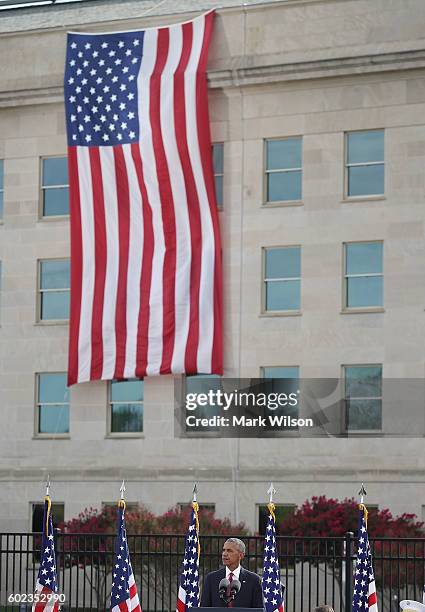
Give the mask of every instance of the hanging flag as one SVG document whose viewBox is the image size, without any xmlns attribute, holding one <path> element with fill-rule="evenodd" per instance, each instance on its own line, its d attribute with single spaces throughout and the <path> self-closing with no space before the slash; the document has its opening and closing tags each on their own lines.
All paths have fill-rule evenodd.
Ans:
<svg viewBox="0 0 425 612">
<path fill-rule="evenodd" d="M 39 569 L 34 596 L 34 603 L 32 607 L 32 612 L 55 612 L 60 609 L 58 593 L 56 564 L 53 527 L 51 508 L 51 501 L 49 495 L 45 495 L 45 499 L 42 540 L 41 545 L 41 556 Z"/>
<path fill-rule="evenodd" d="M 357 559 L 354 580 L 354 585 L 352 607 L 352 612 L 378 612 L 376 588 L 372 563 L 372 559 L 367 529 L 367 518 L 368 512 L 364 504 L 360 503 L 359 508 L 358 533 L 357 531 L 358 542 Z"/>
<path fill-rule="evenodd" d="M 137 31 L 102 34 L 68 33 L 65 78 L 65 95 L 70 193 L 71 249 L 71 291 L 68 384 L 87 381 L 132 378 L 171 373 L 222 373 L 222 298 L 221 253 L 213 171 L 208 111 L 206 64 L 215 13 L 211 12 L 186 23 Z"/>
<path fill-rule="evenodd" d="M 132 612 L 130 611 L 142 612 L 140 604 L 136 585 L 130 560 L 130 556 L 127 541 L 125 523 L 125 504 L 124 500 L 119 500 L 117 516 L 118 529 L 115 550 L 115 555 L 114 564 L 112 570 L 112 576 L 113 580 L 111 590 L 111 612 Z"/>
<path fill-rule="evenodd" d="M 276 540 L 275 515 L 274 513 L 275 507 L 274 502 L 268 503 L 269 515 L 266 530 L 264 546 L 263 574 L 262 579 L 262 587 L 264 606 L 265 612 L 283 612 L 284 608 L 284 588 L 281 584 L 277 545 Z"/>
<path fill-rule="evenodd" d="M 199 505 L 195 500 L 192 504 L 192 510 L 190 522 L 185 542 L 185 549 L 180 578 L 178 596 L 176 607 L 176 612 L 187 612 L 187 609 L 193 607 L 199 607 L 199 558 L 200 554 L 199 531 L 199 522 L 198 517 Z"/>
</svg>

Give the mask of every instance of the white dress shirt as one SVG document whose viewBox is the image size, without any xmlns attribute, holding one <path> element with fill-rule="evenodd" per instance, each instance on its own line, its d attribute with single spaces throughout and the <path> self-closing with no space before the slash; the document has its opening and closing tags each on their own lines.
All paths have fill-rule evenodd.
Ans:
<svg viewBox="0 0 425 612">
<path fill-rule="evenodd" d="M 226 579 L 230 580 L 229 579 L 229 574 L 232 573 L 233 575 L 233 580 L 237 579 L 238 581 L 239 579 L 241 568 L 240 564 L 238 567 L 233 570 L 230 570 L 226 565 Z"/>
</svg>

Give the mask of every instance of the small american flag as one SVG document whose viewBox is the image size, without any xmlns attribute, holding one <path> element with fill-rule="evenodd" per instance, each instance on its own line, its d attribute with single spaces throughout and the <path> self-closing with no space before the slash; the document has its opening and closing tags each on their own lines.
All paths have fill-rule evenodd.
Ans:
<svg viewBox="0 0 425 612">
<path fill-rule="evenodd" d="M 263 568 L 262 587 L 265 612 L 283 612 L 284 608 L 284 601 L 283 597 L 284 591 L 280 578 L 280 572 L 276 540 L 275 517 L 274 511 L 275 507 L 273 503 L 268 503 L 269 515 L 266 530 L 264 546 L 264 555 Z"/>
<path fill-rule="evenodd" d="M 36 584 L 35 595 L 41 599 L 32 605 L 32 612 L 43 612 L 41 611 L 55 612 L 60 609 L 58 599 L 54 596 L 58 593 L 54 541 L 53 526 L 51 510 L 51 502 L 50 497 L 46 494 L 45 501 L 40 565 Z"/>
<path fill-rule="evenodd" d="M 132 612 L 130 611 L 142 612 L 140 604 L 136 585 L 130 560 L 130 556 L 127 541 L 125 525 L 125 503 L 120 500 L 118 510 L 118 530 L 116 543 L 114 564 L 112 570 L 111 609 L 112 612 Z"/>
<path fill-rule="evenodd" d="M 352 608 L 352 612 L 378 612 L 376 588 L 372 563 L 371 553 L 367 529 L 367 508 L 362 504 L 359 505 L 358 538 L 357 560 L 354 580 L 354 584 Z"/>
<path fill-rule="evenodd" d="M 222 373 L 222 305 L 221 252 L 212 160 L 208 107 L 206 66 L 215 13 L 211 12 L 186 23 L 137 31 L 92 34 L 68 33 L 64 90 L 68 141 L 71 243 L 71 290 L 68 383 L 129 378 L 172 373 Z"/>
<path fill-rule="evenodd" d="M 197 502 L 192 502 L 192 509 L 191 518 L 185 542 L 185 548 L 176 607 L 176 612 L 186 612 L 187 608 L 195 607 L 199 607 L 199 557 L 200 553 L 198 512 L 199 507 Z"/>
</svg>

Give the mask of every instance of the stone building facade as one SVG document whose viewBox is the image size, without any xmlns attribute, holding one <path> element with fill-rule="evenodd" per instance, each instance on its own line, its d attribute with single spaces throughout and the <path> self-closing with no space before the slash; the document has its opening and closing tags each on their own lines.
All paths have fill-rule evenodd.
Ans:
<svg viewBox="0 0 425 612">
<path fill-rule="evenodd" d="M 425 9 L 421 0 L 295 0 L 239 3 L 223 0 L 218 9 L 208 68 L 212 141 L 223 144 L 223 169 L 215 168 L 223 181 L 223 204 L 220 216 L 224 263 L 225 377 L 260 378 L 268 368 L 292 368 L 302 378 L 362 377 L 365 372 L 377 379 L 423 379 L 425 371 L 424 313 L 425 127 Z M 118 31 L 183 21 L 215 6 L 209 1 L 90 1 L 5 11 L 0 22 L 0 195 L 3 202 L 0 224 L 1 293 L 0 306 L 0 479 L 3 496 L 0 512 L 0 532 L 30 530 L 33 504 L 43 499 L 45 474 L 50 473 L 54 502 L 64 504 L 64 518 L 71 518 L 87 507 L 115 500 L 123 477 L 127 482 L 127 498 L 159 512 L 190 499 L 193 482 L 198 480 L 200 502 L 215 505 L 217 515 L 244 522 L 257 531 L 259 506 L 266 502 L 268 482 L 275 482 L 277 502 L 291 506 L 319 494 L 341 498 L 355 496 L 362 481 L 367 483 L 369 503 L 421 516 L 425 495 L 424 419 L 415 436 L 384 436 L 391 418 L 379 391 L 363 406 L 358 392 L 358 414 L 371 409 L 370 427 L 362 425 L 362 434 L 341 437 L 301 438 L 293 434 L 261 439 L 180 438 L 174 412 L 174 378 L 168 375 L 143 381 L 143 432 L 111 433 L 111 391 L 107 382 L 76 385 L 65 400 L 69 431 L 40 433 L 40 409 L 48 411 L 49 395 L 40 396 L 44 375 L 67 371 L 67 322 L 43 317 L 40 308 L 43 291 L 43 263 L 69 259 L 69 216 L 43 213 L 47 188 L 67 188 L 50 177 L 44 160 L 66 157 L 65 119 L 62 97 L 66 31 Z M 269 296 L 270 282 L 289 284 Z M 407 415 L 403 401 L 395 409 Z M 272 259 L 282 271 L 274 272 Z"/>
</svg>

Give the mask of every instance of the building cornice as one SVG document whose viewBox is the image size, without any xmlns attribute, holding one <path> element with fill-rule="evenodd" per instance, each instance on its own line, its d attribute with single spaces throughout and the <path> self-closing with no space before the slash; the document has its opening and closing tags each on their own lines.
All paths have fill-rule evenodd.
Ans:
<svg viewBox="0 0 425 612">
<path fill-rule="evenodd" d="M 325 59 L 288 63 L 272 63 L 235 67 L 226 69 L 212 70 L 208 72 L 209 89 L 239 88 L 295 81 L 364 75 L 379 73 L 421 69 L 425 69 L 425 49 L 422 50 L 405 51 L 353 57 Z M 63 87 L 59 85 L 54 86 L 0 92 L 0 108 L 16 107 L 52 103 L 63 103 Z"/>
<path fill-rule="evenodd" d="M 418 465 L 410 465 L 403 461 L 403 465 L 385 466 L 372 468 L 344 465 L 338 467 L 319 464 L 312 468 L 287 467 L 282 471 L 282 467 L 239 468 L 237 474 L 237 481 L 241 483 L 261 483 L 270 481 L 290 483 L 327 482 L 359 482 L 359 469 L 361 473 L 361 478 L 369 483 L 396 482 L 406 482 L 423 483 L 424 468 Z M 109 482 L 114 479 L 138 482 L 150 482 L 175 483 L 199 481 L 214 483 L 231 483 L 234 479 L 234 470 L 229 467 L 205 468 L 199 467 L 189 468 L 180 468 L 128 467 L 119 468 L 111 466 L 88 468 L 81 469 L 71 466 L 51 468 L 49 472 L 50 478 L 57 483 L 66 482 Z M 40 482 L 40 469 L 30 467 L 0 470 L 0 482 Z"/>
</svg>

